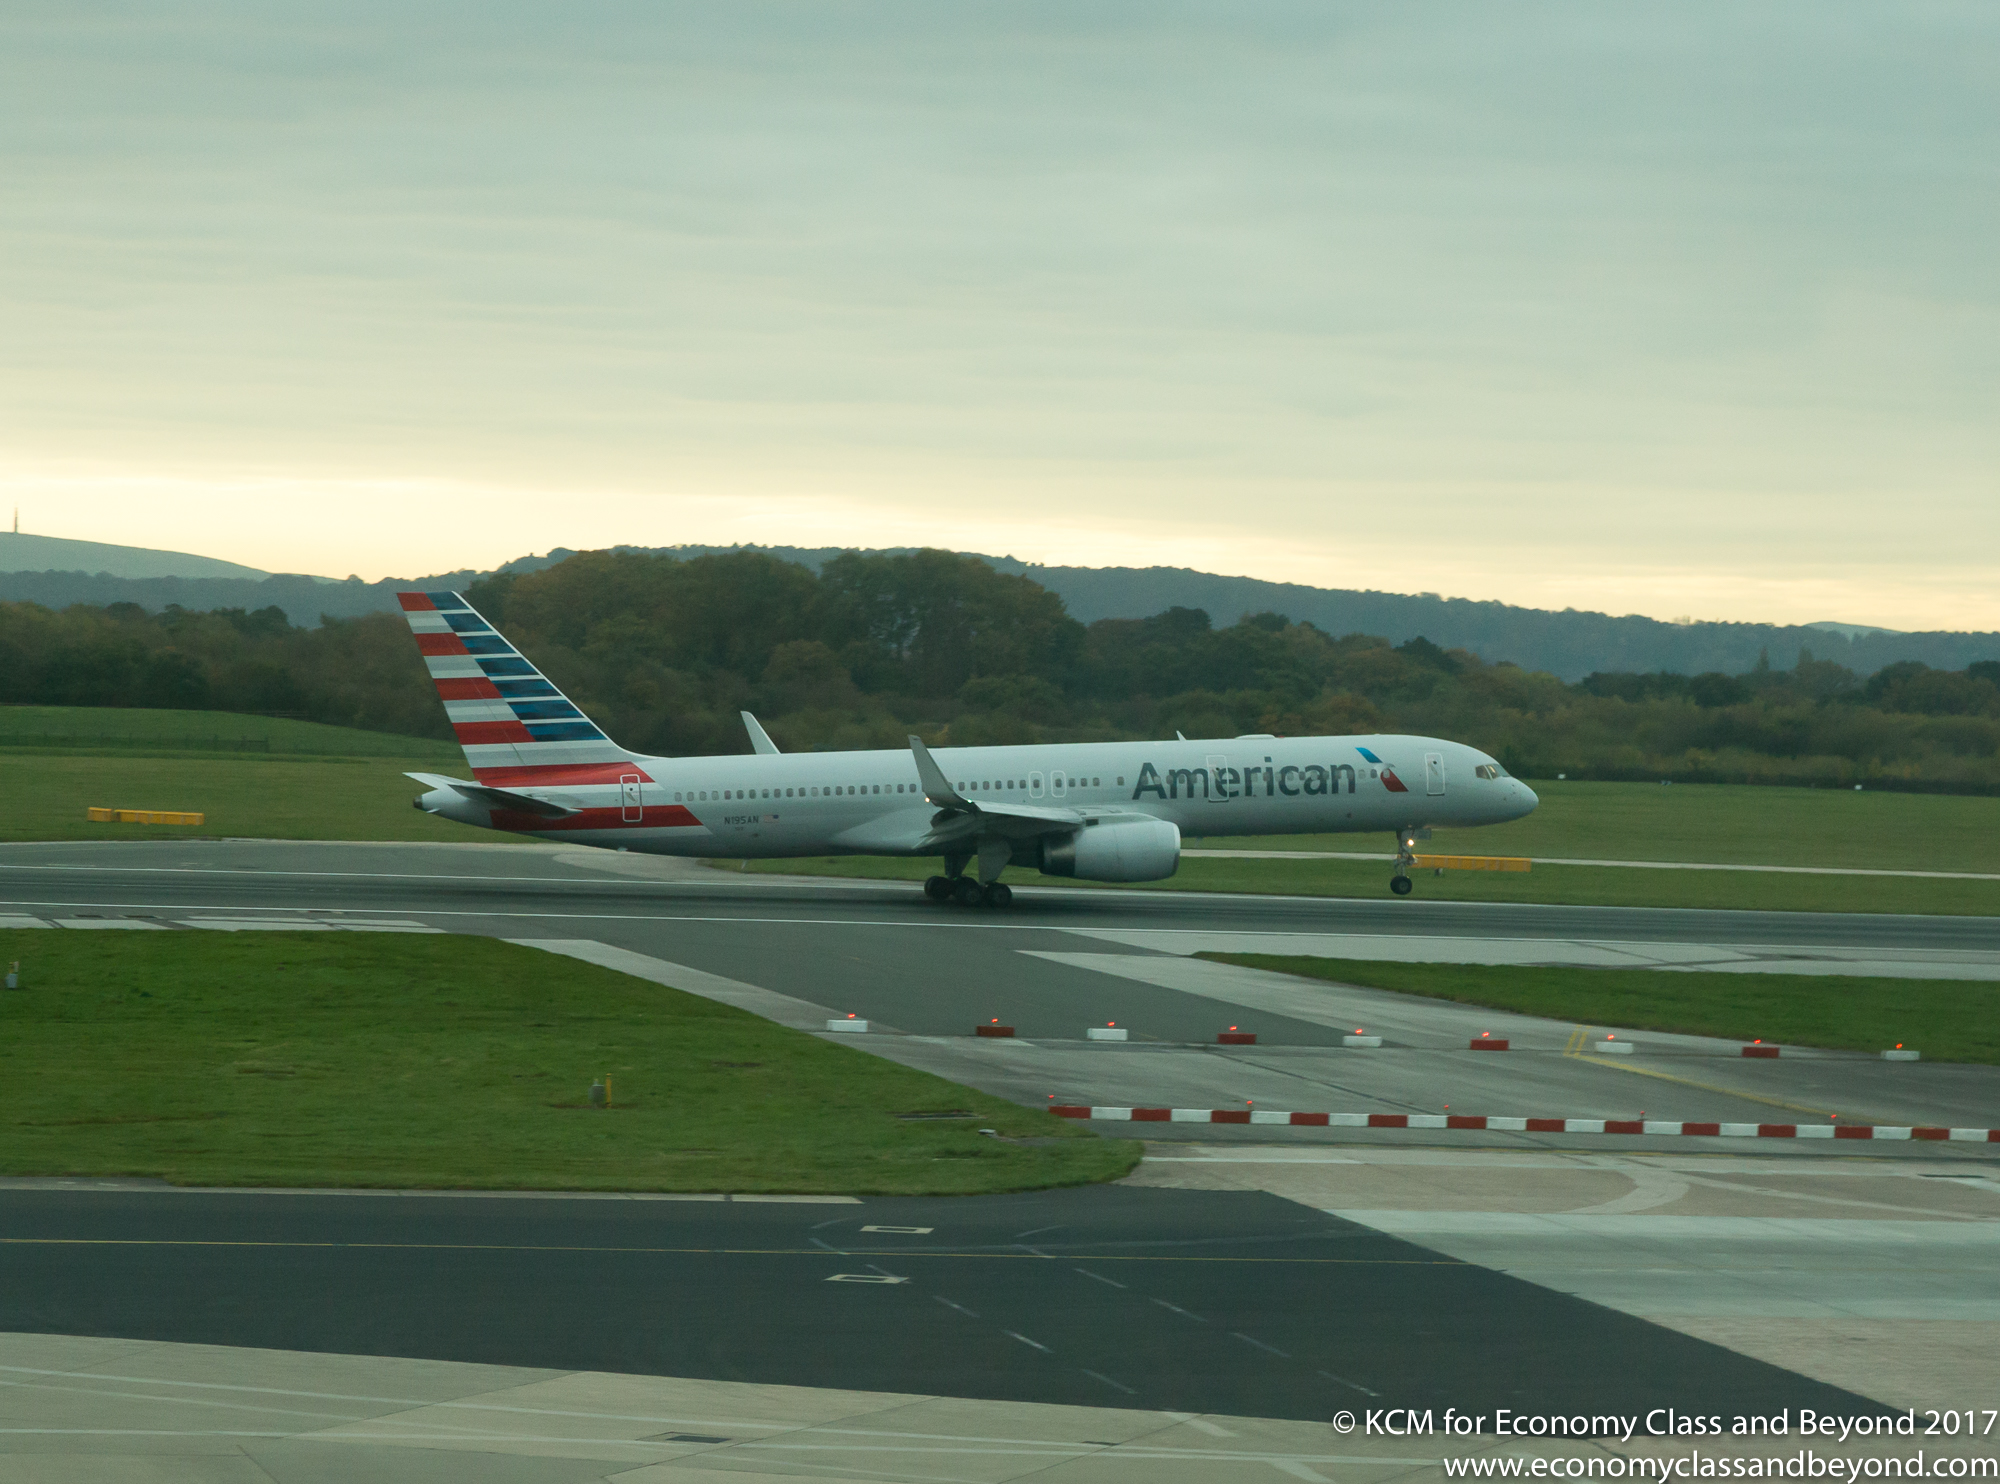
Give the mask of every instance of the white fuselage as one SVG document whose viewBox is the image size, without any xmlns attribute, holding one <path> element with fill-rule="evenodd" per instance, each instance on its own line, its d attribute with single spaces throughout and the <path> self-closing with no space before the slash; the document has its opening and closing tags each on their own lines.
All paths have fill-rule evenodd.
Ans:
<svg viewBox="0 0 2000 1484">
<path fill-rule="evenodd" d="M 1536 795 L 1474 748 L 1433 737 L 1376 735 L 940 748 L 931 753 L 953 787 L 974 803 L 1068 809 L 1105 822 L 1146 817 L 1171 821 L 1185 836 L 1235 836 L 1404 830 L 1434 825 L 1467 826 L 1514 820 L 1535 809 Z M 421 807 L 461 821 L 567 843 L 691 857 L 776 857 L 833 854 L 941 854 L 921 845 L 939 811 L 923 794 L 911 751 L 882 751 L 637 759 L 593 768 L 588 782 L 488 780 L 580 812 L 555 821 L 494 809 L 441 788 L 423 797 Z"/>
</svg>

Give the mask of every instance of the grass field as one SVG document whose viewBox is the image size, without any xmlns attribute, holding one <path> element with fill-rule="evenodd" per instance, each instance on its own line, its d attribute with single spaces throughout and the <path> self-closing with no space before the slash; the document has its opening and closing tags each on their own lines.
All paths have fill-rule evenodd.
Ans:
<svg viewBox="0 0 2000 1484">
<path fill-rule="evenodd" d="M 431 762 L 458 761 L 463 756 L 452 742 L 344 728 L 295 719 L 217 712 L 122 708 L 0 706 L 0 748 L 25 748 L 40 751 L 130 751 L 159 753 L 262 752 L 278 755 L 400 758 Z"/>
<path fill-rule="evenodd" d="M 2000 874 L 2000 798 L 1769 787 L 1533 781 L 1541 805 L 1522 821 L 1473 829 L 1439 830 L 1426 848 L 1446 853 L 1912 870 L 1952 870 Z M 1393 851 L 1393 837 L 1382 834 L 1245 838 L 1222 835 L 1186 840 L 1187 848 Z"/>
<path fill-rule="evenodd" d="M 1900 1044 L 1919 1049 L 1926 1059 L 2000 1065 L 2000 986 L 1981 982 L 1675 971 L 1392 963 L 1275 955 L 1200 953 L 1204 959 L 1589 1024 L 1874 1052 Z"/>
<path fill-rule="evenodd" d="M 410 807 L 422 787 L 402 775 L 405 768 L 464 776 L 462 756 L 445 759 L 304 758 L 250 754 L 232 758 L 0 752 L 0 841 L 228 837 L 314 839 L 507 841 L 513 837 L 441 820 Z M 204 813 L 204 825 L 187 827 L 88 823 L 85 810 L 92 806 Z"/>
<path fill-rule="evenodd" d="M 0 960 L 21 960 L 24 991 L 0 994 L 0 1083 L 6 1090 L 0 1172 L 161 1177 L 179 1183 L 850 1193 L 982 1193 L 1091 1182 L 1124 1175 L 1140 1154 L 1137 1144 L 1096 1139 L 1069 1123 L 677 991 L 493 939 L 312 934 L 81 933 L 0 931 Z M 590 1108 L 589 1084 L 610 1073 L 613 1107 Z M 898 1117 L 942 1111 L 973 1115 L 944 1121 Z"/>
<path fill-rule="evenodd" d="M 1526 874 L 1417 872 L 1414 900 L 1546 903 L 1601 906 L 1653 906 L 1760 910 L 2000 915 L 2000 882 L 1540 866 Z M 1018 871 L 1006 873 L 1010 883 L 1092 890 L 1235 892 L 1389 900 L 1389 863 L 1316 860 L 1184 858 L 1176 874 L 1165 881 L 1113 887 Z M 746 871 L 918 881 L 941 868 L 936 861 L 867 857 L 815 857 L 796 860 L 749 862 Z"/>
</svg>

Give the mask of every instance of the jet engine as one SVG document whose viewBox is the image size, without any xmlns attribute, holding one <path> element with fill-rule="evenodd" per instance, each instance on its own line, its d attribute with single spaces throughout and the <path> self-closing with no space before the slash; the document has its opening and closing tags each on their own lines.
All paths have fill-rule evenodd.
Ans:
<svg viewBox="0 0 2000 1484">
<path fill-rule="evenodd" d="M 1122 882 L 1158 880 L 1175 874 L 1180 856 L 1180 831 L 1170 820 L 1143 820 L 1107 821 L 1087 826 L 1067 837 L 1042 843 L 1040 868 L 1044 874 L 1093 880 Z"/>
</svg>

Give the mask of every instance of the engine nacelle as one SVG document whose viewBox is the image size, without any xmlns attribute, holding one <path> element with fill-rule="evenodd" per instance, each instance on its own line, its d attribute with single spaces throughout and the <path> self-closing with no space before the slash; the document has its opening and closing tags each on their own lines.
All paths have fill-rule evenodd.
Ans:
<svg viewBox="0 0 2000 1484">
<path fill-rule="evenodd" d="M 1175 874 L 1179 863 L 1181 838 L 1177 825 L 1165 820 L 1127 820 L 1089 825 L 1063 840 L 1043 842 L 1041 870 L 1046 874 L 1092 880 L 1120 882 L 1159 880 Z"/>
</svg>

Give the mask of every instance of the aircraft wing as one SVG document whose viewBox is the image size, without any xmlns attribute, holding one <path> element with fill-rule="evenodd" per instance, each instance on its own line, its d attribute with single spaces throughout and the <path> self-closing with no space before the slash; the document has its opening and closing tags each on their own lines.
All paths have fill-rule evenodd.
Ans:
<svg viewBox="0 0 2000 1484">
<path fill-rule="evenodd" d="M 1008 802 L 971 800 L 955 791 L 921 739 L 912 735 L 908 738 L 927 800 L 940 809 L 921 845 L 928 846 L 971 835 L 995 833 L 1015 837 L 1025 837 L 1077 828 L 1084 823 L 1084 815 L 1075 809 Z"/>
<path fill-rule="evenodd" d="M 579 810 L 544 799 L 512 791 L 436 775 L 412 772 L 404 775 L 434 788 L 448 788 L 468 798 L 492 807 L 522 812 L 546 818 L 561 818 L 578 814 Z"/>
</svg>

